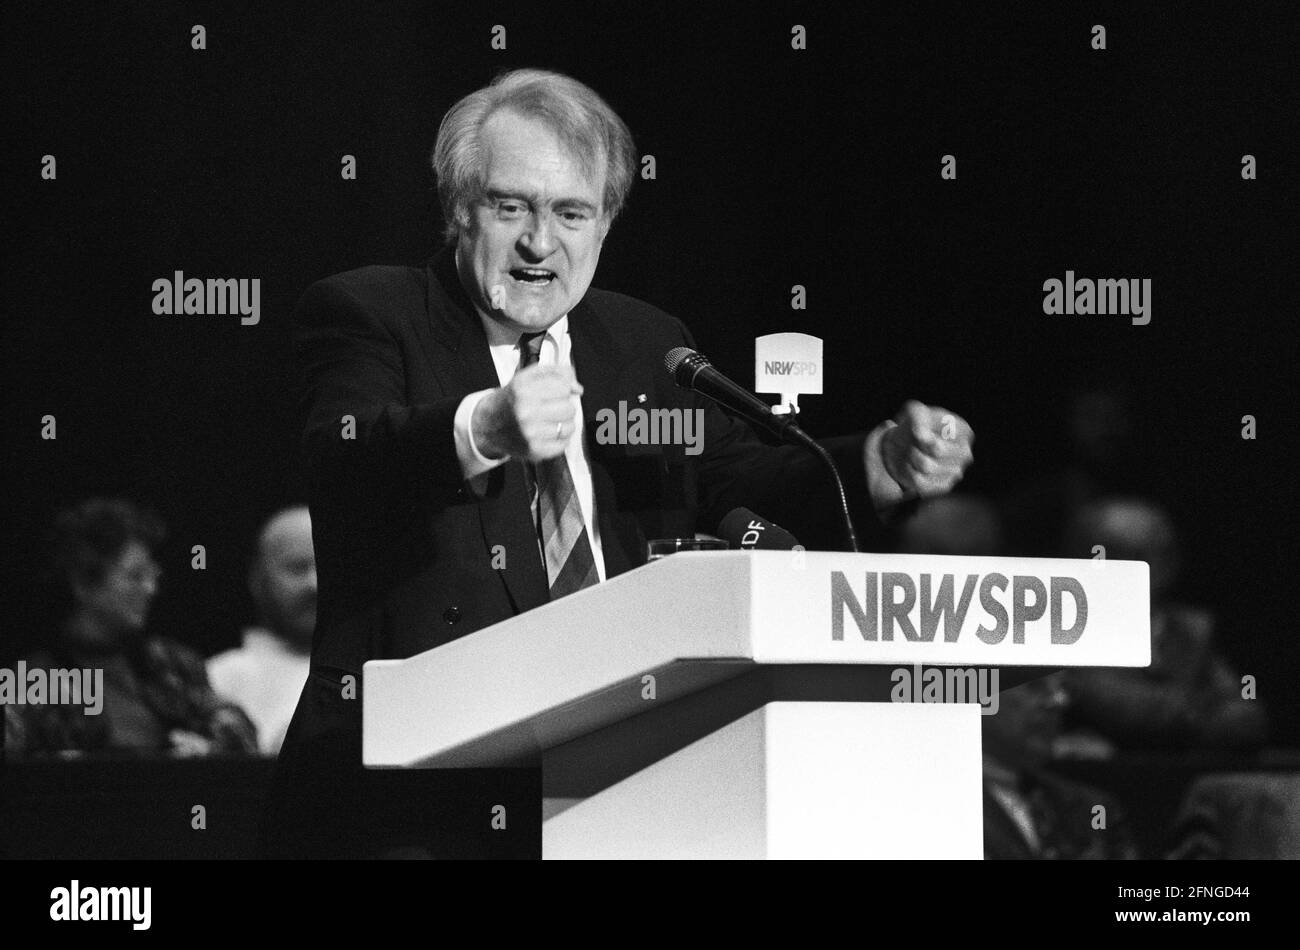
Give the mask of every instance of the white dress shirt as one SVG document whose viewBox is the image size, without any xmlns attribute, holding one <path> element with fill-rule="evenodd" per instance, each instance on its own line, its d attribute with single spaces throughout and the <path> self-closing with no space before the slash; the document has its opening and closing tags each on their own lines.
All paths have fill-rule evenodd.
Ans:
<svg viewBox="0 0 1300 950">
<path fill-rule="evenodd" d="M 585 440 L 581 397 L 575 394 L 572 398 L 574 409 L 574 432 L 566 447 L 565 456 L 573 481 L 600 580 L 605 580 L 605 567 L 598 524 L 595 518 L 593 481 Z M 456 448 L 462 471 L 471 488 L 481 497 L 485 487 L 486 473 L 509 460 L 509 455 L 499 459 L 486 459 L 475 444 L 470 424 L 475 406 L 492 390 L 481 390 L 464 397 L 454 417 L 453 429 Z M 501 385 L 508 383 L 518 368 L 522 354 L 519 345 L 519 334 L 479 315 L 488 339 L 492 357 Z M 572 344 L 567 314 L 548 329 L 539 354 L 539 363 L 548 366 L 572 366 Z"/>
<path fill-rule="evenodd" d="M 1042 852 L 1042 842 L 1036 827 L 1030 806 L 1024 795 L 1019 791 L 1017 774 L 986 754 L 983 757 L 984 781 L 989 792 L 1021 833 L 1033 853 L 1037 854 Z"/>
<path fill-rule="evenodd" d="M 212 687 L 218 696 L 241 707 L 256 727 L 260 753 L 270 756 L 277 754 L 306 683 L 310 666 L 310 652 L 304 649 L 293 649 L 280 637 L 261 627 L 251 627 L 244 632 L 242 647 L 224 652 L 207 660 L 207 672 Z"/>
</svg>

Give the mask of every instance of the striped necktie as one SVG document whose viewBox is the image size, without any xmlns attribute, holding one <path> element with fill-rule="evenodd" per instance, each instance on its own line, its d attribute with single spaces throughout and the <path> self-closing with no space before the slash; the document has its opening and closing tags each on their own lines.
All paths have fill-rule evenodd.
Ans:
<svg viewBox="0 0 1300 950">
<path fill-rule="evenodd" d="M 539 539 L 549 581 L 551 600 L 556 599 L 597 583 L 599 578 L 573 479 L 565 455 L 528 465 L 535 490 Z M 520 343 L 521 353 L 519 369 L 538 363 L 546 332 L 521 335 Z"/>
</svg>

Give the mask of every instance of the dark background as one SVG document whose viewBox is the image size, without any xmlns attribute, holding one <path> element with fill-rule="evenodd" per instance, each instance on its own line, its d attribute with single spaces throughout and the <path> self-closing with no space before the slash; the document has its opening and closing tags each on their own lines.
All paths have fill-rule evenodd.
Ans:
<svg viewBox="0 0 1300 950">
<path fill-rule="evenodd" d="M 0 318 L 10 515 L 3 524 L 3 661 L 17 654 L 49 627 L 38 540 L 57 508 L 91 494 L 123 494 L 158 507 L 172 528 L 152 626 L 209 653 L 235 643 L 250 614 L 242 577 L 254 530 L 273 508 L 302 497 L 290 394 L 289 310 L 313 279 L 368 263 L 421 263 L 440 243 L 441 224 L 427 158 L 445 109 L 506 67 L 558 68 L 593 86 L 630 124 L 640 153 L 657 157 L 657 181 L 639 181 L 606 246 L 595 284 L 648 300 L 684 319 L 717 366 L 750 383 L 755 335 L 793 329 L 825 337 L 827 395 L 803 399 L 807 429 L 825 435 L 872 426 L 911 396 L 961 412 L 977 430 L 977 460 L 963 488 L 997 496 L 1063 465 L 1065 395 L 1082 381 L 1117 380 L 1129 388 L 1140 449 L 1130 485 L 1173 511 L 1188 547 L 1182 594 L 1217 611 L 1231 661 L 1257 677 L 1281 742 L 1297 742 L 1294 513 L 1295 159 L 1283 140 L 1295 123 L 1295 23 L 1284 4 L 1252 10 L 1133 12 L 1126 3 L 1051 13 L 1038 5 L 924 6 L 838 17 L 803 4 L 751 5 L 441 3 L 276 5 L 228 2 L 37 6 L 4 12 L 4 315 Z M 262 278 L 262 323 L 245 328 L 236 316 L 154 316 L 151 283 L 180 269 L 188 276 Z M 1072 269 L 1081 277 L 1151 277 L 1152 323 L 1135 328 L 1125 316 L 1044 316 L 1042 282 Z M 208 570 L 190 571 L 189 547 L 207 545 Z M 357 155 L 359 180 L 339 179 L 341 155 Z M 958 181 L 939 179 L 942 154 L 957 155 Z M 808 287 L 808 310 L 790 311 L 790 286 Z M 58 441 L 39 439 L 42 414 L 57 416 Z M 790 50 L 793 23 L 808 27 L 808 50 Z M 44 153 L 58 158 L 58 181 L 38 177 Z M 1257 156 L 1259 180 L 1241 180 L 1240 157 Z M 1092 23 L 1106 25 L 1108 50 L 1090 49 Z M 507 26 L 507 51 L 489 49 L 492 25 Z M 207 26 L 207 51 L 189 48 L 193 23 Z M 1258 417 L 1258 440 L 1240 439 L 1243 414 Z"/>
</svg>

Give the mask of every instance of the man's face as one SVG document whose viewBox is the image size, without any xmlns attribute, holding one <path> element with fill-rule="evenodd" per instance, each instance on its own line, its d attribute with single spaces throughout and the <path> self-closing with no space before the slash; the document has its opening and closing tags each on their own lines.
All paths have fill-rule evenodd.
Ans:
<svg viewBox="0 0 1300 950">
<path fill-rule="evenodd" d="M 316 622 L 317 602 L 317 579 L 309 513 L 304 509 L 294 509 L 276 517 L 264 533 L 259 564 L 253 575 L 253 593 L 265 622 L 282 639 L 302 647 L 310 645 Z"/>
<path fill-rule="evenodd" d="M 458 271 L 470 297 L 491 318 L 520 333 L 546 329 L 566 313 L 584 296 L 593 278 L 608 225 L 601 206 L 605 172 L 601 164 L 592 181 L 584 177 L 579 166 L 545 125 L 505 109 L 488 118 L 480 132 L 485 159 L 484 197 L 470 205 L 468 223 L 460 232 L 457 254 Z"/>
</svg>

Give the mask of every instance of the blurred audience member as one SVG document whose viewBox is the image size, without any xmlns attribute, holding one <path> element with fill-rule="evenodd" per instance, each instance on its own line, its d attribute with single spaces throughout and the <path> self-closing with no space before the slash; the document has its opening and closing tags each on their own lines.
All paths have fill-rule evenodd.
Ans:
<svg viewBox="0 0 1300 950">
<path fill-rule="evenodd" d="M 986 859 L 1050 859 L 1129 858 L 1137 855 L 1116 803 L 1104 793 L 1044 770 L 1061 727 L 1061 712 L 1064 696 L 1059 673 L 1020 685 L 1000 694 L 998 713 L 981 717 L 983 730 L 984 844 Z M 989 500 L 974 495 L 951 495 L 924 501 L 900 527 L 899 548 L 903 553 L 975 556 L 996 556 L 1002 552 L 1003 536 L 998 512 Z M 1097 804 L 1105 807 L 1105 828 L 1095 828 Z"/>
<path fill-rule="evenodd" d="M 1014 489 L 1005 499 L 1004 509 L 1008 553 L 1019 556 L 1060 557 L 1059 542 L 1068 524 L 1079 507 L 1105 495 L 1138 490 L 1143 467 L 1137 462 L 1129 395 L 1121 383 L 1100 383 L 1076 387 L 1068 399 L 1064 427 L 1066 461 L 1062 467 Z"/>
<path fill-rule="evenodd" d="M 975 556 L 980 555 L 998 555 L 1002 548 L 1002 530 L 997 510 L 991 502 L 981 497 L 961 494 L 953 494 L 924 500 L 900 527 L 899 550 L 903 553 Z"/>
<path fill-rule="evenodd" d="M 1170 596 L 1181 562 L 1175 528 L 1166 513 L 1144 500 L 1119 498 L 1102 500 L 1083 506 L 1073 519 L 1066 538 L 1066 556 L 1091 557 L 1095 546 L 1103 545 L 1105 559 L 1145 560 L 1150 566 L 1152 661 L 1148 668 L 1075 669 L 1068 673 L 1067 688 L 1071 698 L 1069 724 L 1092 731 L 1117 749 L 1249 748 L 1264 744 L 1267 736 L 1267 716 L 1257 700 L 1243 698 L 1243 682 L 1217 649 L 1214 617 L 1208 611 L 1179 602 Z"/>
<path fill-rule="evenodd" d="M 146 620 L 157 592 L 161 572 L 153 555 L 165 532 L 157 515 L 123 500 L 91 499 L 58 514 L 51 535 L 52 568 L 64 599 L 62 621 L 43 647 L 25 659 L 26 668 L 103 670 L 102 712 L 90 716 L 82 705 L 34 704 L 5 707 L 8 751 L 18 756 L 71 755 L 86 753 L 167 753 L 177 755 L 254 752 L 256 748 L 255 728 L 241 710 L 218 699 L 210 688 L 202 657 L 173 640 L 145 635 Z"/>
<path fill-rule="evenodd" d="M 276 513 L 263 527 L 249 575 L 249 586 L 257 612 L 258 624 L 244 631 L 242 647 L 219 654 L 208 661 L 208 674 L 218 695 L 246 710 L 258 729 L 260 751 L 267 755 L 277 755 L 308 675 L 312 637 L 316 621 L 317 580 L 309 511 L 306 507 L 292 507 Z"/>
<path fill-rule="evenodd" d="M 986 859 L 1133 859 L 1138 855 L 1121 808 L 1109 794 L 1044 770 L 1061 725 L 1061 708 L 1066 699 L 1058 673 L 1001 692 L 998 713 L 982 717 L 984 764 L 984 846 Z"/>
<path fill-rule="evenodd" d="M 1175 845 L 1168 857 L 1176 859 L 1229 860 L 1300 860 L 1300 774 L 1254 773 L 1204 775 L 1197 779 L 1186 794 L 1175 824 L 1174 835 Z"/>
</svg>

